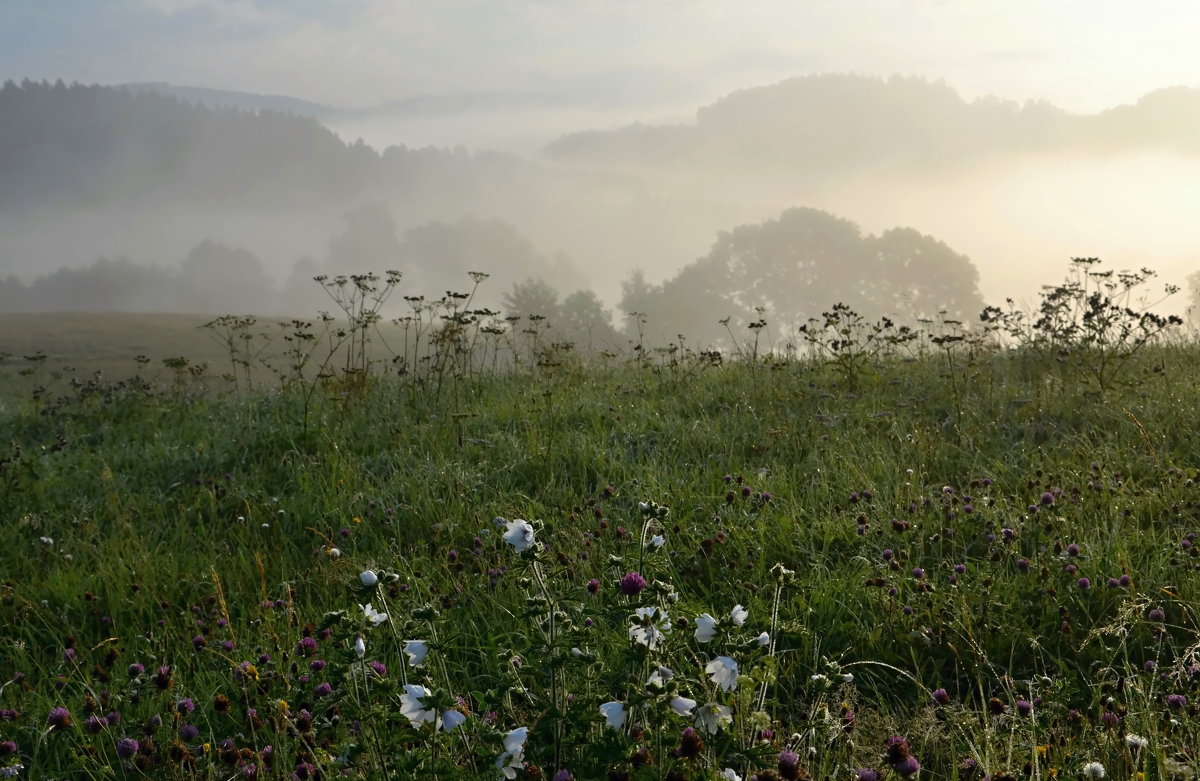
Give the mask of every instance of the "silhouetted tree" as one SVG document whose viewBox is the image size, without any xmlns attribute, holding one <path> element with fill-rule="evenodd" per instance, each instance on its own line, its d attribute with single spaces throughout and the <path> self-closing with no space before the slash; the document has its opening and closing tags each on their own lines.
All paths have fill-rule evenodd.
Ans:
<svg viewBox="0 0 1200 781">
<path fill-rule="evenodd" d="M 7 313 L 24 312 L 29 310 L 30 305 L 28 288 L 20 279 L 12 274 L 0 280 L 0 313 Z"/>
<path fill-rule="evenodd" d="M 709 254 L 691 264 L 657 288 L 648 288 L 642 279 L 626 283 L 626 299 L 634 293 L 644 302 L 648 330 L 657 336 L 682 334 L 695 342 L 706 343 L 722 337 L 721 319 L 736 333 L 763 317 L 787 330 L 841 302 L 868 318 L 886 315 L 903 322 L 937 315 L 940 310 L 957 319 L 973 318 L 984 306 L 977 287 L 978 274 L 968 259 L 934 239 L 907 228 L 889 230 L 879 237 L 863 235 L 855 223 L 809 207 L 786 210 L 779 218 L 721 233 Z"/>
<path fill-rule="evenodd" d="M 618 346 L 619 341 L 617 333 L 613 326 L 611 312 L 605 308 L 596 294 L 589 290 L 579 290 L 567 296 L 559 307 L 558 321 L 554 324 L 560 335 L 574 342 L 577 347 L 583 350 L 591 350 L 612 349 Z"/>
<path fill-rule="evenodd" d="M 515 316 L 523 318 L 533 315 L 543 317 L 553 325 L 561 320 L 557 292 L 547 283 L 539 279 L 530 279 L 517 283 L 503 297 L 503 308 L 505 316 Z"/>
<path fill-rule="evenodd" d="M 252 252 L 205 239 L 191 251 L 180 265 L 177 280 L 177 306 L 185 311 L 209 314 L 262 314 L 274 311 L 272 284 L 265 271 L 262 263 Z"/>
<path fill-rule="evenodd" d="M 567 289 L 582 282 L 564 255 L 550 260 L 511 224 L 499 220 L 468 217 L 453 223 L 433 222 L 406 230 L 399 250 L 403 259 L 398 267 L 405 272 L 408 288 L 435 297 L 448 290 L 461 291 L 470 287 L 469 271 L 481 271 L 490 275 L 476 300 L 493 303 L 499 301 L 499 293 L 527 279 L 533 278 L 542 280 L 555 289 Z"/>
<path fill-rule="evenodd" d="M 101 258 L 92 265 L 79 269 L 62 268 L 48 275 L 38 278 L 30 287 L 31 307 L 39 311 L 85 311 L 100 312 L 111 311 L 156 312 L 169 311 L 174 306 L 176 289 L 174 274 L 161 268 L 136 264 L 124 258 L 111 259 Z"/>
<path fill-rule="evenodd" d="M 331 240 L 326 271 L 331 274 L 357 274 L 372 271 L 378 272 L 396 267 L 401 251 L 395 222 L 390 212 L 385 206 L 377 204 L 363 207 L 345 215 L 347 227 L 345 232 Z"/>
</svg>

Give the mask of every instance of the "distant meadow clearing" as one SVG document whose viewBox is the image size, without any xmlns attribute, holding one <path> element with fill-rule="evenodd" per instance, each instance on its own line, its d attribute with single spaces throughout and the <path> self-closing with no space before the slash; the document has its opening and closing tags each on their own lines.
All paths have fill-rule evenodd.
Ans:
<svg viewBox="0 0 1200 781">
<path fill-rule="evenodd" d="M 554 339 L 553 322 L 497 319 L 453 300 L 381 338 L 374 299 L 390 280 L 363 276 L 341 282 L 348 306 L 327 321 L 260 324 L 244 317 L 179 323 L 192 342 L 136 344 L 102 337 L 114 318 L 78 324 L 5 355 L 0 433 L 0 626 L 0 776 L 51 779 L 860 779 L 1194 779 L 1200 758 L 1200 552 L 1200 352 L 1178 321 L 1132 306 L 1116 282 L 1048 289 L 1037 312 L 990 308 L 977 323 L 869 321 L 840 306 L 769 346 L 759 338 L 771 318 L 730 328 L 723 351 L 631 340 L 622 351 L 589 352 Z"/>
</svg>

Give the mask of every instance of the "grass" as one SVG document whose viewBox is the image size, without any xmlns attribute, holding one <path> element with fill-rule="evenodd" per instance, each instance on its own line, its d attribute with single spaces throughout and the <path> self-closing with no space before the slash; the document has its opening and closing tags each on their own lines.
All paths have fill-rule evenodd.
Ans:
<svg viewBox="0 0 1200 781">
<path fill-rule="evenodd" d="M 1032 349 L 936 349 L 875 356 L 846 377 L 835 364 L 805 358 L 714 361 L 679 350 L 634 359 L 526 361 L 518 372 L 457 372 L 442 388 L 410 377 L 352 375 L 241 393 L 205 374 L 167 374 L 160 382 L 17 396 L 0 422 L 0 517 L 9 539 L 0 557 L 0 676 L 0 763 L 39 778 L 311 778 L 502 777 L 666 778 L 902 776 L 912 755 L 927 778 L 1079 777 L 1096 761 L 1114 778 L 1191 778 L 1197 741 L 1200 653 L 1197 638 L 1198 414 L 1192 391 L 1200 382 L 1200 347 L 1182 344 L 1146 347 L 1115 382 L 1101 390 L 1077 362 Z M 695 620 L 705 612 L 718 621 L 714 638 L 701 643 Z M 536 544 L 520 550 L 515 519 L 528 519 Z M 453 732 L 435 727 L 451 709 L 467 717 Z M 404 651 L 411 639 L 430 647 L 419 666 Z M 738 674 L 720 684 L 718 657 L 736 661 Z M 628 572 L 641 573 L 647 587 L 620 586 Z M 389 614 L 375 624 L 360 605 Z M 660 666 L 675 675 L 646 685 Z"/>
</svg>

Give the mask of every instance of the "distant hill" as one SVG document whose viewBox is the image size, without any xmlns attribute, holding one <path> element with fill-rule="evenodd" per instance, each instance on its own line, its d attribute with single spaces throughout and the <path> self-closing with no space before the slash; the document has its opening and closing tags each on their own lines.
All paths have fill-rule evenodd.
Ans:
<svg viewBox="0 0 1200 781">
<path fill-rule="evenodd" d="M 934 169 L 1010 154 L 1074 151 L 1105 154 L 1154 150 L 1191 157 L 1200 156 L 1200 89 L 1177 87 L 1150 93 L 1133 106 L 1122 106 L 1092 115 L 1074 115 L 1043 101 L 1019 103 L 988 97 L 969 102 L 944 83 L 896 76 L 887 79 L 840 75 L 820 75 L 796 78 L 768 86 L 737 91 L 697 111 L 695 124 L 662 126 L 634 125 L 612 131 L 591 131 L 568 134 L 547 147 L 550 158 L 577 163 L 662 167 L 704 165 L 753 170 L 785 168 L 810 173 L 845 173 L 882 166 L 900 169 Z"/>
<path fill-rule="evenodd" d="M 245 111 L 267 111 L 292 114 L 299 116 L 316 117 L 337 113 L 339 109 L 325 105 L 288 96 L 258 94 L 170 84 L 165 82 L 140 82 L 117 85 L 135 94 L 148 93 L 173 97 L 215 109 L 228 108 Z"/>
</svg>

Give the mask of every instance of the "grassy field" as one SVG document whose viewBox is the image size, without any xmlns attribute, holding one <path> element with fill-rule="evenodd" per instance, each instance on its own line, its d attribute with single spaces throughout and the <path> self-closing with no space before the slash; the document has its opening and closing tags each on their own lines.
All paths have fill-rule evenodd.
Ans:
<svg viewBox="0 0 1200 781">
<path fill-rule="evenodd" d="M 140 387 L 104 379 L 36 397 L 15 383 L 0 425 L 0 517 L 9 541 L 0 555 L 0 766 L 36 778 L 824 778 L 1193 778 L 1200 727 L 1197 559 L 1200 351 L 1194 344 L 1066 346 L 1033 339 L 1014 349 L 944 331 L 875 348 L 856 330 L 859 350 L 815 345 L 813 354 L 717 357 L 670 348 L 602 360 L 545 351 L 499 373 L 469 356 L 426 361 L 426 372 L 331 371 L 253 390 L 184 371 Z M 179 317 L 159 342 L 112 339 L 121 321 L 94 328 L 55 319 L 11 347 L 10 369 L 59 330 L 70 335 L 69 358 L 124 361 L 138 354 L 200 358 L 195 323 Z"/>
</svg>

